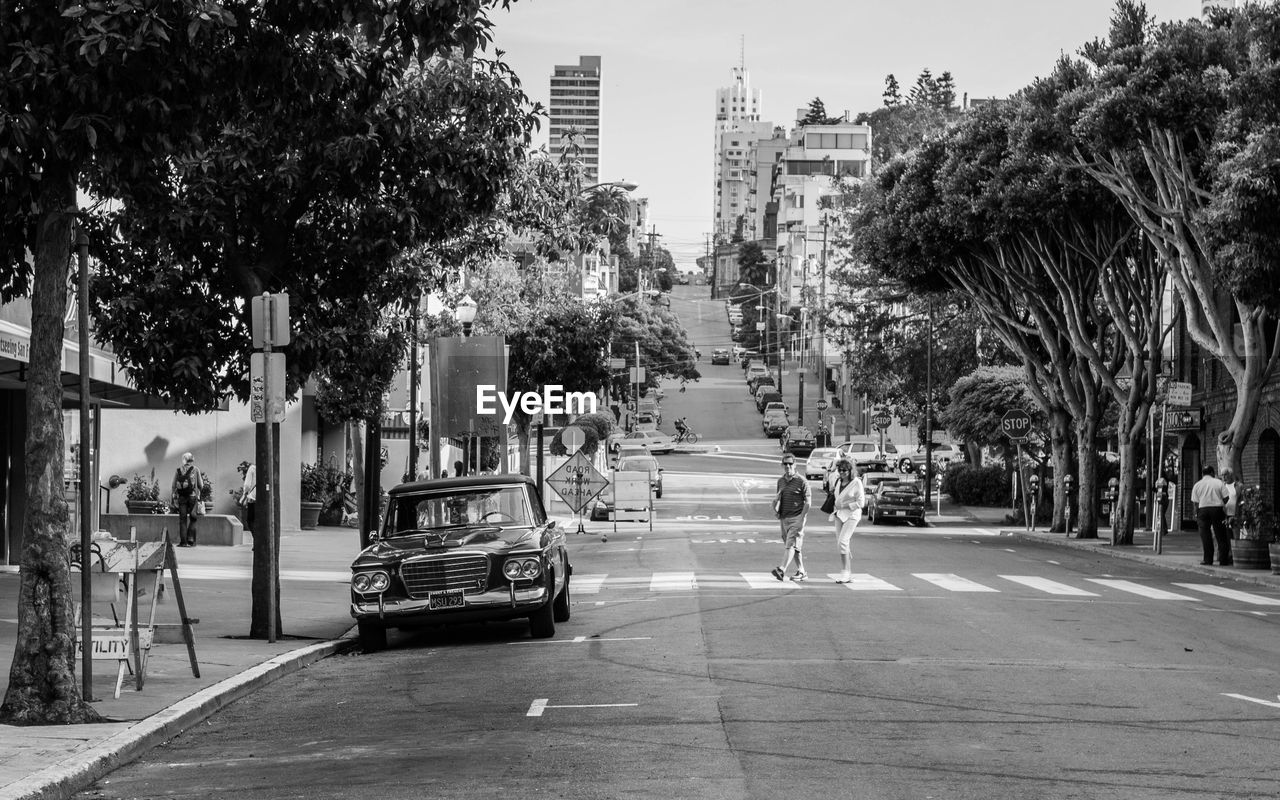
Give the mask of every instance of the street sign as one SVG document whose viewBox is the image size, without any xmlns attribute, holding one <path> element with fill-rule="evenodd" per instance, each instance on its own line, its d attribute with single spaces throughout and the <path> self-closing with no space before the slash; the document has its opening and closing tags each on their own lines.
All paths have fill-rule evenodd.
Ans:
<svg viewBox="0 0 1280 800">
<path fill-rule="evenodd" d="M 585 434 L 583 430 L 576 426 L 567 426 L 561 433 L 561 440 L 566 449 L 570 453 L 575 453 L 581 448 L 585 441 Z"/>
<path fill-rule="evenodd" d="M 1203 424 L 1203 407 L 1188 407 L 1177 409 L 1169 409 L 1165 411 L 1164 420 L 1164 428 L 1165 432 L 1184 431 L 1199 431 Z"/>
<path fill-rule="evenodd" d="M 1025 440 L 1031 432 L 1031 419 L 1028 413 L 1020 409 L 1010 409 L 1002 416 L 1002 432 L 1012 440 L 1018 442 Z"/>
<path fill-rule="evenodd" d="M 1189 406 L 1191 403 L 1191 397 L 1192 387 L 1191 383 L 1170 381 L 1167 386 L 1166 401 L 1169 406 Z"/>
<path fill-rule="evenodd" d="M 829 405 L 827 401 L 823 399 L 819 399 L 816 404 L 816 407 L 819 412 L 825 411 L 828 409 Z"/>
<path fill-rule="evenodd" d="M 609 368 L 612 370 L 621 370 L 626 368 L 627 366 L 626 360 L 621 358 L 609 358 Z"/>
<path fill-rule="evenodd" d="M 285 354 L 278 352 L 265 353 L 255 352 L 250 354 L 250 407 L 251 423 L 277 423 L 285 420 Z"/>
<path fill-rule="evenodd" d="M 630 383 L 636 384 L 646 382 L 646 372 L 644 367 L 632 367 L 630 370 Z"/>
<path fill-rule="evenodd" d="M 876 412 L 871 418 L 872 423 L 875 428 L 882 431 L 887 429 L 892 424 L 892 416 L 886 411 L 882 410 Z"/>
<path fill-rule="evenodd" d="M 575 514 L 580 513 L 593 498 L 609 485 L 607 480 L 594 467 L 586 456 L 578 451 L 547 478 L 546 482 L 570 507 Z"/>
<path fill-rule="evenodd" d="M 282 346 L 290 343 L 289 295 L 285 293 L 259 295 L 251 298 L 251 317 L 252 347 L 260 350 L 266 346 Z"/>
</svg>

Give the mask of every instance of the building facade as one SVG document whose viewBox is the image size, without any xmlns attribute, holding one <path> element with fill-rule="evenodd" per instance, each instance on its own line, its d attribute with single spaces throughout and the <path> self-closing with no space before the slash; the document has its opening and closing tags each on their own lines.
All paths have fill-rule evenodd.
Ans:
<svg viewBox="0 0 1280 800">
<path fill-rule="evenodd" d="M 715 236 L 718 241 L 726 241 L 733 236 L 739 224 L 738 217 L 746 211 L 749 167 L 747 152 L 755 138 L 769 138 L 773 125 L 761 121 L 761 92 L 750 86 L 749 74 L 744 65 L 733 69 L 733 81 L 731 85 L 718 89 L 716 93 L 714 136 L 714 190 L 713 221 Z"/>
<path fill-rule="evenodd" d="M 550 79 L 549 130 L 551 144 L 554 148 L 566 136 L 574 136 L 579 144 L 588 182 L 598 182 L 600 171 L 600 139 L 602 104 L 601 56 L 580 56 L 577 65 L 556 65 Z"/>
</svg>

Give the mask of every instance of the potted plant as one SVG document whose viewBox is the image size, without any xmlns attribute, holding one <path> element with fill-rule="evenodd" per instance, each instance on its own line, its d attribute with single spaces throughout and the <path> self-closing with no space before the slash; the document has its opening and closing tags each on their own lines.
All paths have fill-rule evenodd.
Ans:
<svg viewBox="0 0 1280 800">
<path fill-rule="evenodd" d="M 305 530 L 315 529 L 318 524 L 319 515 L 324 503 L 327 491 L 327 483 L 324 466 L 316 464 L 304 464 L 301 469 L 300 496 L 300 527 Z"/>
<path fill-rule="evenodd" d="M 160 513 L 160 504 L 159 499 L 160 491 L 158 482 L 154 479 L 154 470 L 152 476 L 148 478 L 136 473 L 131 477 L 127 484 L 125 501 L 126 507 L 131 514 L 153 514 Z"/>
<path fill-rule="evenodd" d="M 201 495 L 201 500 L 206 514 L 212 513 L 214 507 L 213 492 L 213 482 L 207 473 L 203 473 L 204 486 Z"/>
<path fill-rule="evenodd" d="M 1235 523 L 1237 538 L 1233 548 L 1232 560 L 1235 566 L 1242 569 L 1271 569 L 1272 563 L 1268 546 L 1276 537 L 1278 518 L 1269 500 L 1265 499 L 1259 485 L 1243 487 L 1238 496 Z"/>
</svg>

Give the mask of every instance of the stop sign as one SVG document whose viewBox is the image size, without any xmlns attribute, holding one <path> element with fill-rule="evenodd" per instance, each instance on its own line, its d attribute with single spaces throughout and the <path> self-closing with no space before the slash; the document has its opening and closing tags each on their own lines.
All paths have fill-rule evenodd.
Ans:
<svg viewBox="0 0 1280 800">
<path fill-rule="evenodd" d="M 886 429 L 892 424 L 892 417 L 887 411 L 879 411 L 874 414 L 871 420 L 873 424 L 877 429 L 882 430 Z"/>
<path fill-rule="evenodd" d="M 1031 431 L 1031 419 L 1028 413 L 1021 409 L 1009 409 L 1002 417 L 1002 432 L 1013 441 L 1021 441 L 1027 438 Z"/>
<path fill-rule="evenodd" d="M 570 453 L 574 453 L 585 443 L 585 436 L 584 432 L 581 428 L 574 426 L 567 426 L 561 433 L 561 440 L 566 449 Z"/>
<path fill-rule="evenodd" d="M 821 412 L 827 410 L 829 406 L 827 401 L 823 399 L 819 399 L 816 404 L 817 410 Z"/>
</svg>

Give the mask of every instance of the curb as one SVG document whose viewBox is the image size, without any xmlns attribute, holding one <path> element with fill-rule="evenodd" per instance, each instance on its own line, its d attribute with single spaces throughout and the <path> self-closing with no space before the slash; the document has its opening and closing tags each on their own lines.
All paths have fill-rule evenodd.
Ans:
<svg viewBox="0 0 1280 800">
<path fill-rule="evenodd" d="M 197 692 L 109 737 L 97 745 L 7 786 L 0 800 L 67 800 L 115 770 L 133 761 L 149 750 L 203 721 L 224 707 L 274 681 L 327 657 L 354 647 L 356 642 L 347 633 L 343 638 L 319 643 L 282 654 Z"/>
<path fill-rule="evenodd" d="M 1106 539 L 1079 540 L 1068 538 L 1063 534 L 1057 534 L 1052 537 L 1020 530 L 999 529 L 999 536 L 1039 542 L 1102 554 L 1112 557 L 1135 561 L 1180 572 L 1214 577 L 1220 579 L 1229 579 L 1274 588 L 1278 579 L 1271 572 L 1262 570 L 1233 570 L 1229 568 L 1216 568 L 1194 563 L 1186 563 L 1170 560 L 1169 556 L 1159 555 L 1144 549 L 1111 546 Z"/>
</svg>

